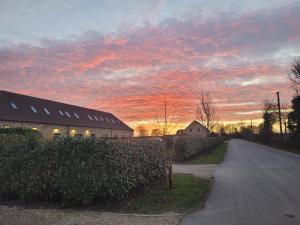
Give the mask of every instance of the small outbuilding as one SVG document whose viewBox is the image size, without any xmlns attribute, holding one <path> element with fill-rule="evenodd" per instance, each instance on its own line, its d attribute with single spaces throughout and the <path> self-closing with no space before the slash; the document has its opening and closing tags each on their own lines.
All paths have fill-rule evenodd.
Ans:
<svg viewBox="0 0 300 225">
<path fill-rule="evenodd" d="M 202 125 L 202 124 L 197 121 L 193 121 L 192 123 L 188 125 L 185 129 L 178 130 L 176 134 L 179 135 L 193 136 L 206 137 L 209 133 L 208 129 Z"/>
</svg>

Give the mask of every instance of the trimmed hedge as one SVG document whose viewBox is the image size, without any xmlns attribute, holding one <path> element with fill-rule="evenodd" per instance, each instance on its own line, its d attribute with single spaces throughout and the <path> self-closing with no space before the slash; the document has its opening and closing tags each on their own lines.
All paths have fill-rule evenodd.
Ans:
<svg viewBox="0 0 300 225">
<path fill-rule="evenodd" d="M 164 151 L 163 143 L 151 140 L 132 140 L 128 141 L 124 140 L 104 140 L 92 138 L 87 139 L 79 138 L 62 137 L 51 141 L 33 142 L 21 135 L 10 135 L 0 134 L 0 198 L 14 198 L 29 201 L 33 201 L 37 200 L 61 202 L 65 205 L 75 205 L 92 203 L 96 201 L 120 199 L 126 196 L 129 192 L 138 187 L 149 183 L 154 179 L 162 177 L 164 173 L 164 161 L 162 155 Z"/>
<path fill-rule="evenodd" d="M 176 140 L 174 145 L 175 153 L 174 157 L 175 161 L 182 161 L 190 159 L 200 154 L 201 153 L 206 153 L 210 151 L 215 147 L 223 142 L 222 138 L 216 137 L 209 137 L 205 138 L 195 137 L 188 137 L 184 136 L 186 137 L 180 137 Z"/>
</svg>

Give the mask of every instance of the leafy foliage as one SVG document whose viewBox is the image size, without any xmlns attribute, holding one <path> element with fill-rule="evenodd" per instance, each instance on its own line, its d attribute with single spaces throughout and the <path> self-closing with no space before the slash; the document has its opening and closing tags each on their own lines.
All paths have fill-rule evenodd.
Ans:
<svg viewBox="0 0 300 225">
<path fill-rule="evenodd" d="M 163 176 L 164 166 L 164 160 L 162 156 L 164 151 L 162 142 L 150 140 L 104 140 L 92 138 L 88 139 L 79 138 L 63 137 L 50 141 L 37 141 L 33 142 L 30 138 L 20 135 L 12 134 L 0 134 L 0 198 L 15 198 L 28 201 L 41 200 L 62 202 L 65 205 L 70 205 L 87 204 L 96 201 L 119 199 L 125 197 L 129 192 L 138 187 L 147 184 L 153 180 Z"/>
<path fill-rule="evenodd" d="M 199 137 L 179 137 L 176 141 L 174 146 L 175 150 L 175 160 L 178 161 L 182 161 L 190 159 L 196 156 L 201 153 L 206 153 L 210 151 L 219 144 L 223 142 L 222 138 L 214 137 L 201 138 Z"/>
<path fill-rule="evenodd" d="M 292 103 L 292 109 L 293 111 L 289 113 L 288 118 L 288 126 L 289 128 L 292 132 L 300 134 L 300 96 L 297 96 L 293 98 Z"/>
</svg>

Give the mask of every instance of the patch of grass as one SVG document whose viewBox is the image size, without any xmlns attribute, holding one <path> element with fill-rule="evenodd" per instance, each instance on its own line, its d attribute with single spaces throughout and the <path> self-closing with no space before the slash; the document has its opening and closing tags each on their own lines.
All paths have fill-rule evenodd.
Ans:
<svg viewBox="0 0 300 225">
<path fill-rule="evenodd" d="M 198 157 L 198 158 L 188 161 L 184 162 L 184 164 L 190 164 L 194 165 L 205 164 L 218 164 L 222 162 L 224 158 L 225 154 L 227 150 L 228 144 L 226 143 L 221 143 L 223 144 L 219 145 L 215 148 L 209 153 L 207 154 L 203 154 L 199 156 Z"/>
<path fill-rule="evenodd" d="M 120 210 L 122 211 L 140 213 L 160 213 L 169 211 L 178 212 L 188 212 L 192 210 L 201 206 L 206 196 L 210 189 L 211 185 L 211 180 L 199 178 L 192 175 L 184 174 L 174 174 L 174 185 L 173 189 L 169 190 L 162 188 L 153 188 L 142 195 L 141 195 L 129 200 Z"/>
</svg>

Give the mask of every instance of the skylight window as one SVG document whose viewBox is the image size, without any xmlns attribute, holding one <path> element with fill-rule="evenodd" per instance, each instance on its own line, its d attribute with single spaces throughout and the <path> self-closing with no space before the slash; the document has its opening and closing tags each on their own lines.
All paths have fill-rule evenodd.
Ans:
<svg viewBox="0 0 300 225">
<path fill-rule="evenodd" d="M 48 109 L 44 107 L 45 108 L 43 108 L 46 114 L 50 115 L 51 114 Z"/>
<path fill-rule="evenodd" d="M 94 118 L 98 121 L 100 120 L 96 117 L 98 116 L 94 116 Z"/>
<path fill-rule="evenodd" d="M 77 119 L 79 119 L 79 115 L 78 114 L 74 112 L 73 114 L 74 114 Z"/>
<path fill-rule="evenodd" d="M 64 113 L 60 110 L 59 109 L 59 114 L 62 116 L 64 116 Z"/>
<path fill-rule="evenodd" d="M 37 109 L 33 106 L 30 106 L 31 110 L 35 113 L 38 113 Z"/>
<path fill-rule="evenodd" d="M 111 121 L 107 118 L 106 117 L 107 122 L 109 122 Z"/>
<path fill-rule="evenodd" d="M 89 114 L 88 117 L 90 120 L 94 120 L 93 119 Z"/>
<path fill-rule="evenodd" d="M 105 120 L 100 116 L 100 118 L 103 122 Z"/>
<path fill-rule="evenodd" d="M 65 110 L 65 114 L 70 118 L 71 118 L 71 115 L 67 112 Z"/>
<path fill-rule="evenodd" d="M 116 122 L 112 119 L 110 120 L 114 123 Z"/>
<path fill-rule="evenodd" d="M 10 106 L 14 109 L 18 109 L 17 105 L 13 102 L 9 102 Z"/>
</svg>

